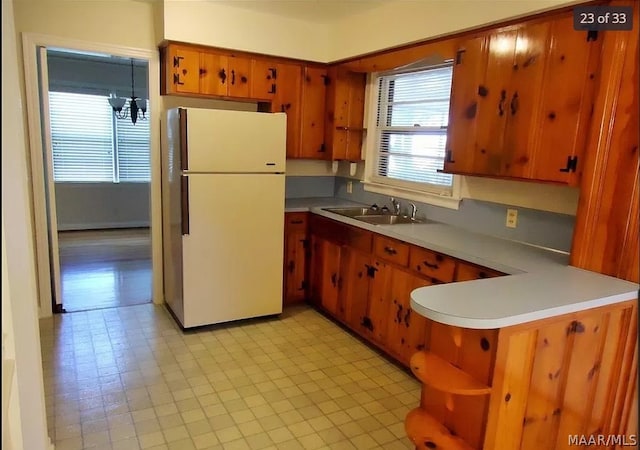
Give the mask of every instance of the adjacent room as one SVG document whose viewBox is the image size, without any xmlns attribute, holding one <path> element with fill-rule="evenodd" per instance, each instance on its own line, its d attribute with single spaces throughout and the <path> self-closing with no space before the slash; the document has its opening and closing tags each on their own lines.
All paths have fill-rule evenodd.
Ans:
<svg viewBox="0 0 640 450">
<path fill-rule="evenodd" d="M 55 298 L 55 312 L 70 312 L 139 304 L 151 302 L 150 163 L 150 136 L 147 81 L 148 65 L 147 61 L 58 49 L 48 49 L 46 64 L 48 71 L 48 118 L 51 146 L 52 177 L 48 182 L 54 200 L 48 211 L 57 226 L 57 238 L 50 241 L 52 255 L 59 255 L 59 274 L 55 281 L 60 298 Z M 132 98 L 141 105 L 134 124 L 131 106 Z"/>
</svg>

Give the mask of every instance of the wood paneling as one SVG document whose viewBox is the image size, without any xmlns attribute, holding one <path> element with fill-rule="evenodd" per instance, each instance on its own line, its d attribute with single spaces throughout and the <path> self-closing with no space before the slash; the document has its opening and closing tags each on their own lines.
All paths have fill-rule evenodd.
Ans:
<svg viewBox="0 0 640 450">
<path fill-rule="evenodd" d="M 629 280 L 638 282 L 640 269 L 638 265 L 638 201 L 639 179 L 638 134 L 639 130 L 638 101 L 638 32 L 604 32 L 600 80 L 594 108 L 593 117 L 601 118 L 592 128 L 589 135 L 571 255 L 571 265 Z M 638 30 L 639 2 L 614 2 L 619 5 L 634 5 L 634 29 Z"/>
<path fill-rule="evenodd" d="M 499 344 L 484 450 L 507 450 L 570 449 L 569 435 L 612 435 L 626 433 L 634 413 L 633 404 L 637 402 L 636 380 L 637 358 L 637 309 L 632 301 L 531 323 L 524 327 L 513 327 L 500 330 Z"/>
</svg>

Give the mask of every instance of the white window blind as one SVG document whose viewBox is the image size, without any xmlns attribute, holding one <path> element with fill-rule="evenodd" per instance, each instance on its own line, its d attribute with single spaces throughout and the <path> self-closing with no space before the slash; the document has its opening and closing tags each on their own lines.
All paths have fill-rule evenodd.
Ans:
<svg viewBox="0 0 640 450">
<path fill-rule="evenodd" d="M 53 148 L 53 158 L 54 180 L 66 182 L 114 182 L 113 144 L 113 129 L 112 110 L 105 97 L 101 96 L 58 92 L 50 92 L 49 98 L 51 133 Z"/>
<path fill-rule="evenodd" d="M 452 65 L 448 64 L 418 71 L 380 76 L 378 80 L 377 137 L 377 164 L 375 173 L 379 182 L 422 190 L 437 192 L 441 194 L 452 192 L 453 175 L 438 172 L 443 166 L 444 162 L 452 75 Z"/>
<path fill-rule="evenodd" d="M 106 96 L 51 91 L 49 95 L 50 118 L 53 149 L 53 164 L 54 180 L 58 182 L 148 182 L 150 178 L 150 164 L 149 121 L 138 120 L 135 126 L 129 118 L 116 120 Z"/>
</svg>

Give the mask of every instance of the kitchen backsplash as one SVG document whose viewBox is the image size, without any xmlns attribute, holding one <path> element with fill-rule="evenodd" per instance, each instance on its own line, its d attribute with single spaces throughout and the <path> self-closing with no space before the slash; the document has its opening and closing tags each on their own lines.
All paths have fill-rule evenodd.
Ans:
<svg viewBox="0 0 640 450">
<path fill-rule="evenodd" d="M 411 201 L 418 207 L 417 216 L 431 220 L 445 223 L 474 232 L 522 242 L 568 252 L 570 248 L 575 220 L 574 216 L 520 207 L 470 199 L 463 199 L 458 210 L 450 209 L 397 198 L 405 209 Z M 365 191 L 361 182 L 341 177 L 335 177 L 335 196 L 367 204 L 390 205 L 389 197 Z M 518 223 L 517 228 L 509 228 L 505 226 L 507 208 L 516 208 L 518 212 Z M 353 192 L 349 195 L 346 190 L 347 181 L 353 181 Z"/>
<path fill-rule="evenodd" d="M 285 189 L 285 198 L 325 197 L 333 197 L 336 183 L 336 177 L 332 176 L 286 176 Z"/>
<path fill-rule="evenodd" d="M 444 208 L 413 201 L 418 208 L 418 217 L 423 217 L 480 233 L 568 252 L 570 248 L 575 220 L 574 216 L 521 207 L 470 199 L 463 199 L 458 210 Z M 356 180 L 341 177 L 327 176 L 287 176 L 286 181 L 286 198 L 321 197 L 330 197 L 334 196 L 366 204 L 390 205 L 389 197 L 365 191 L 362 184 Z M 505 227 L 506 209 L 512 207 L 518 209 L 518 225 L 515 229 Z M 347 181 L 353 181 L 353 192 L 349 195 L 346 190 Z M 410 201 L 398 198 L 405 209 Z"/>
</svg>

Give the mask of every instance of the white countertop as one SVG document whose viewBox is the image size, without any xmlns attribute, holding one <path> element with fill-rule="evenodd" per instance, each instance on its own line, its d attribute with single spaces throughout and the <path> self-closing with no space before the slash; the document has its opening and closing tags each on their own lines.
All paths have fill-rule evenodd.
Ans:
<svg viewBox="0 0 640 450">
<path fill-rule="evenodd" d="M 411 306 L 418 313 L 440 323 L 474 329 L 488 329 L 501 328 L 542 319 L 612 304 L 633 299 L 638 295 L 638 284 L 569 266 L 563 266 L 536 272 L 486 279 L 431 286 L 414 290 L 411 295 Z"/>
<path fill-rule="evenodd" d="M 285 199 L 285 212 L 306 212 L 316 208 L 338 207 L 359 206 L 362 204 L 343 199 L 331 197 L 311 197 L 309 198 L 299 198 Z"/>
<path fill-rule="evenodd" d="M 311 199 L 291 199 L 286 201 L 286 211 L 308 211 L 339 221 L 506 273 L 510 276 L 430 286 L 414 290 L 411 295 L 411 307 L 421 315 L 441 323 L 468 328 L 483 329 L 500 328 L 611 304 L 636 298 L 638 294 L 639 284 L 568 266 L 569 257 L 567 253 L 544 249 L 526 244 L 474 233 L 442 223 L 432 222 L 421 224 L 373 225 L 326 211 L 322 208 L 360 205 L 347 200 L 328 198 Z"/>
</svg>

